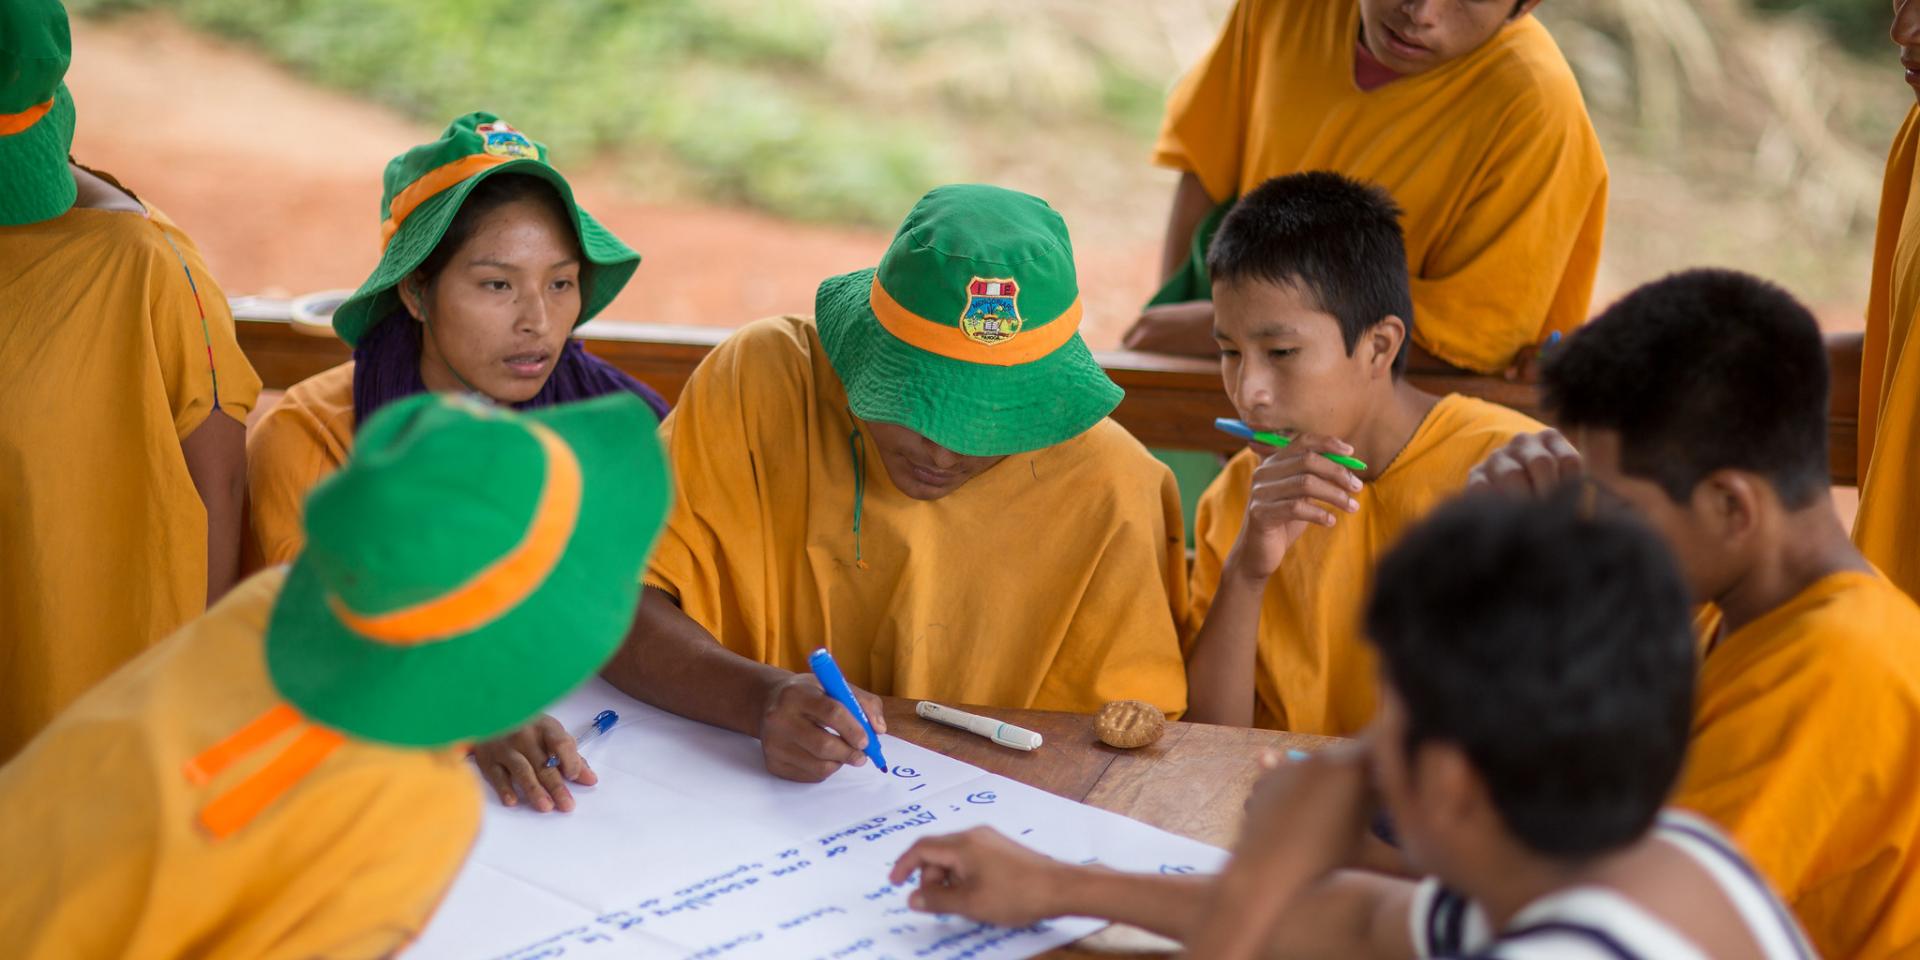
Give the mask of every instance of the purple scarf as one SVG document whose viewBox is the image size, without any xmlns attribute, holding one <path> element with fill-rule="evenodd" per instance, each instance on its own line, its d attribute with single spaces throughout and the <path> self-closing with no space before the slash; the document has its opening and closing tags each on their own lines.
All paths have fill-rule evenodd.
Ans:
<svg viewBox="0 0 1920 960">
<path fill-rule="evenodd" d="M 398 399 L 428 391 L 419 371 L 422 353 L 421 326 L 403 311 L 396 311 L 366 333 L 354 350 L 353 396 L 356 425 L 365 423 L 377 410 Z M 650 387 L 585 350 L 579 340 L 569 338 L 551 375 L 534 398 L 513 405 L 515 409 L 534 409 L 596 397 L 622 390 L 638 395 L 651 407 L 657 418 L 664 418 L 669 408 L 663 398 Z"/>
</svg>

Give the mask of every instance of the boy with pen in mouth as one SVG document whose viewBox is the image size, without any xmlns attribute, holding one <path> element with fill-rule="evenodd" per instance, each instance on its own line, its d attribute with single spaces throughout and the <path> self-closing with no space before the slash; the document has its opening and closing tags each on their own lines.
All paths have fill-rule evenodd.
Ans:
<svg viewBox="0 0 1920 960">
<path fill-rule="evenodd" d="M 1626 508 L 1573 486 L 1536 501 L 1480 494 L 1445 505 L 1415 526 L 1381 561 L 1365 613 L 1365 636 L 1378 656 L 1379 711 L 1364 737 L 1273 768 L 1254 789 L 1233 858 L 1219 877 L 1134 873 L 1049 859 L 986 827 L 918 840 L 892 865 L 891 882 L 913 884 L 909 907 L 1014 927 L 1065 914 L 1115 920 L 1183 940 L 1191 957 L 1226 960 L 1255 958 L 1750 958 L 1804 960 L 1814 956 L 1801 931 L 1734 844 L 1706 820 L 1665 807 L 1687 760 L 1696 667 L 1687 586 L 1662 540 Z M 1349 869 L 1375 809 L 1390 812 L 1417 880 Z"/>
<path fill-rule="evenodd" d="M 1414 316 L 1398 209 L 1383 190 L 1319 171 L 1276 178 L 1250 192 L 1224 220 L 1209 255 L 1223 382 L 1247 429 L 1285 439 L 1279 448 L 1254 439 L 1209 487 L 1198 504 L 1190 622 L 1202 625 L 1188 647 L 1189 720 L 1348 736 L 1366 724 L 1374 709 L 1372 655 L 1356 637 L 1361 595 L 1378 556 L 1410 525 L 1465 485 L 1470 468 L 1515 435 L 1541 427 L 1513 410 L 1463 396 L 1434 397 L 1403 379 Z"/>
</svg>

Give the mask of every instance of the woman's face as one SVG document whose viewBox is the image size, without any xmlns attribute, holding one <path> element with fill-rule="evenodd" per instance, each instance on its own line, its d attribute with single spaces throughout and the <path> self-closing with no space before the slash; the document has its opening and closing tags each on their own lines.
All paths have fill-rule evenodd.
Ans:
<svg viewBox="0 0 1920 960">
<path fill-rule="evenodd" d="M 470 387 L 503 404 L 521 403 L 536 395 L 552 373 L 582 308 L 579 288 L 581 254 L 573 228 L 548 202 L 532 198 L 510 201 L 481 216 L 472 234 L 431 282 L 414 275 L 401 282 L 401 297 L 409 312 L 424 323 L 421 375 L 428 388 L 437 392 L 460 392 Z"/>
</svg>

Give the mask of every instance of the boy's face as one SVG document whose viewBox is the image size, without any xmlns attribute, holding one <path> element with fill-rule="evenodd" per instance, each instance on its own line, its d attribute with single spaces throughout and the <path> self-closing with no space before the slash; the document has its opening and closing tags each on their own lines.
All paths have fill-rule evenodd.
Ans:
<svg viewBox="0 0 1920 960">
<path fill-rule="evenodd" d="M 1580 453 L 1587 474 L 1602 490 L 1627 503 L 1662 536 L 1674 554 L 1696 602 L 1708 602 L 1724 593 L 1734 576 L 1728 569 L 1733 565 L 1710 503 L 1704 502 L 1713 495 L 1707 483 L 1697 486 L 1689 503 L 1676 503 L 1660 485 L 1649 479 L 1629 475 L 1622 470 L 1622 444 L 1618 431 L 1578 427 L 1566 435 Z"/>
<path fill-rule="evenodd" d="M 889 477 L 895 486 L 909 497 L 919 500 L 937 500 L 951 493 L 1003 460 L 1005 456 L 983 457 L 956 453 L 903 426 L 870 420 L 866 425 Z"/>
<path fill-rule="evenodd" d="M 1470 53 L 1491 38 L 1515 16 L 1516 0 L 1358 0 L 1362 19 L 1363 41 L 1370 53 L 1384 65 L 1400 74 L 1414 74 L 1429 70 Z M 1538 0 L 1526 0 L 1519 12 L 1526 13 Z"/>
<path fill-rule="evenodd" d="M 1214 283 L 1214 334 L 1220 348 L 1223 386 L 1243 421 L 1255 429 L 1289 436 L 1312 432 L 1345 439 L 1361 425 L 1369 403 L 1368 391 L 1373 375 L 1363 349 L 1347 352 L 1338 319 L 1320 309 L 1310 294 L 1295 285 L 1280 285 L 1251 278 Z"/>
<path fill-rule="evenodd" d="M 1916 97 L 1920 97 L 1920 0 L 1893 0 L 1894 14 L 1890 35 L 1894 43 L 1900 47 L 1900 60 L 1905 70 L 1906 83 L 1916 92 Z"/>
</svg>

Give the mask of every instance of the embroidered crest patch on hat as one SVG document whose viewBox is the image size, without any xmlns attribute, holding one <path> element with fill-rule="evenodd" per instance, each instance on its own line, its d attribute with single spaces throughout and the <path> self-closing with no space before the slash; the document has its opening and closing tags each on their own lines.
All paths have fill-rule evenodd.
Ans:
<svg viewBox="0 0 1920 960">
<path fill-rule="evenodd" d="M 992 345 L 1010 340 L 1018 334 L 1023 323 L 1017 307 L 1018 284 L 1011 278 L 989 278 L 973 277 L 969 285 L 967 302 L 960 319 L 960 326 L 969 339 L 983 344 Z"/>
<path fill-rule="evenodd" d="M 483 150 L 486 154 L 514 159 L 538 158 L 538 151 L 528 138 L 504 121 L 495 121 L 477 126 L 474 131 L 483 138 Z"/>
</svg>

